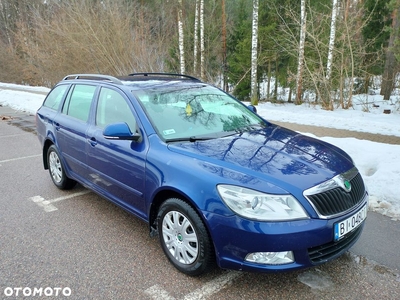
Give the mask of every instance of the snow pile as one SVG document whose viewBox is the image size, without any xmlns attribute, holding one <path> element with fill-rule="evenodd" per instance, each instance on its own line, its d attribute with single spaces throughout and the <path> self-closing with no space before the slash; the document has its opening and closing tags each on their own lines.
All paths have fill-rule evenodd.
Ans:
<svg viewBox="0 0 400 300">
<path fill-rule="evenodd" d="M 357 167 L 362 175 L 369 192 L 370 196 L 369 200 L 370 210 L 372 210 L 388 216 L 395 220 L 400 220 L 400 145 L 391 145 L 378 143 L 365 140 L 360 140 L 353 138 L 339 138 L 323 137 L 322 140 L 335 145 L 346 151 L 353 159 Z"/>
</svg>

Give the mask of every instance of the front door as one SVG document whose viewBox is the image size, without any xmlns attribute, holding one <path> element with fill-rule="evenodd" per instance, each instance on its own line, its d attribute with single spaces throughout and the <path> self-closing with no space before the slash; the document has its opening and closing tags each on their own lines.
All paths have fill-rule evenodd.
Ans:
<svg viewBox="0 0 400 300">
<path fill-rule="evenodd" d="M 103 129 L 108 125 L 114 123 L 123 122 L 127 123 L 133 133 L 137 129 L 136 120 L 128 100 L 122 92 L 110 88 L 102 87 L 100 91 L 97 106 L 95 124 L 90 127 L 87 133 L 88 143 L 89 141 L 88 156 L 89 177 L 94 187 L 119 204 L 131 210 L 144 217 L 145 215 L 145 205 L 143 196 L 145 180 L 145 168 L 146 146 L 144 141 L 139 142 L 123 140 L 112 140 L 104 138 L 103 133 Z"/>
</svg>

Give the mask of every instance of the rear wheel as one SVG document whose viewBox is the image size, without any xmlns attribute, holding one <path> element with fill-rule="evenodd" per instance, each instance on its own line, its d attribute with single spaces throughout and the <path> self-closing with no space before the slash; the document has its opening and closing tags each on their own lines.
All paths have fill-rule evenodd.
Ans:
<svg viewBox="0 0 400 300">
<path fill-rule="evenodd" d="M 169 260 L 177 269 L 186 274 L 192 276 L 196 276 L 207 272 L 213 268 L 215 264 L 215 258 L 213 246 L 211 240 L 203 222 L 194 209 L 188 204 L 181 199 L 171 198 L 164 202 L 161 206 L 158 215 L 158 227 L 160 242 L 163 250 Z"/>
<path fill-rule="evenodd" d="M 49 147 L 47 154 L 47 162 L 50 176 L 54 184 L 60 189 L 69 189 L 73 188 L 76 184 L 76 181 L 71 179 L 66 176 L 62 162 L 60 158 L 57 148 L 53 145 Z"/>
</svg>

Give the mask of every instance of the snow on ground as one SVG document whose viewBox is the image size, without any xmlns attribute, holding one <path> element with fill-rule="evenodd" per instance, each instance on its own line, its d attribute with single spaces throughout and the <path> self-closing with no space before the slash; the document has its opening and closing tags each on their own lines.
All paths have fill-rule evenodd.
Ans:
<svg viewBox="0 0 400 300">
<path fill-rule="evenodd" d="M 333 111 L 326 111 L 317 106 L 306 104 L 298 106 L 289 103 L 283 104 L 261 103 L 257 108 L 259 114 L 271 122 L 278 121 L 309 125 L 319 126 L 363 132 L 377 133 L 387 135 L 400 136 L 400 113 L 398 99 L 391 99 L 394 105 L 385 101 L 378 95 L 370 96 L 354 96 L 354 108 L 347 110 L 338 108 Z M 340 138 L 324 137 L 320 139 L 341 147 L 352 156 L 365 181 L 370 193 L 370 209 L 400 221 L 400 145 L 390 145 L 352 138 Z M 41 87 L 32 87 L 0 83 L 0 104 L 8 106 L 18 110 L 34 113 L 41 105 L 49 89 Z M 384 114 L 383 109 L 391 109 L 391 114 Z M 380 106 L 374 108 L 373 103 Z M 313 134 L 303 133 L 309 135 Z"/>
</svg>

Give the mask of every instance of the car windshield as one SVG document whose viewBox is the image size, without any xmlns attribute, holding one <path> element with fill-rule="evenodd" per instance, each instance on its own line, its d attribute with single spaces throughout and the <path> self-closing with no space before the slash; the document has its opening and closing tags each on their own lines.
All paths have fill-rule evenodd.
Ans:
<svg viewBox="0 0 400 300">
<path fill-rule="evenodd" d="M 154 127 L 162 139 L 168 142 L 177 141 L 192 141 L 216 138 L 254 129 L 266 126 L 265 122 L 259 117 L 229 95 L 214 87 L 206 85 L 174 85 L 163 85 L 162 90 L 160 86 L 134 92 L 135 96 L 141 103 Z"/>
</svg>

